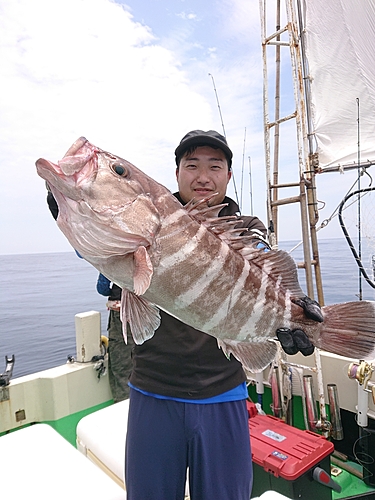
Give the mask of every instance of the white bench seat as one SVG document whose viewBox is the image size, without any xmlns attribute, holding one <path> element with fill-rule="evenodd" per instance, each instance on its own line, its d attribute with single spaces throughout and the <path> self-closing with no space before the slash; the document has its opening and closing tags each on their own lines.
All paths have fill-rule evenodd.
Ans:
<svg viewBox="0 0 375 500">
<path fill-rule="evenodd" d="M 49 425 L 45 424 L 36 424 L 5 435 L 0 438 L 1 467 L 1 498 L 52 500 L 81 500 L 85 498 L 104 498 L 108 500 L 126 500 L 126 495 L 125 491 L 89 461 L 75 448 Z"/>
</svg>

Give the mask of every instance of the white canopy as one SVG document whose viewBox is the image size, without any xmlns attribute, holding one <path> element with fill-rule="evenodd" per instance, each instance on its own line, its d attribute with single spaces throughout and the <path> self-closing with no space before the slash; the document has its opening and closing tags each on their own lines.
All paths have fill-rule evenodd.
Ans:
<svg viewBox="0 0 375 500">
<path fill-rule="evenodd" d="M 305 0 L 306 52 L 311 80 L 312 120 L 318 148 L 320 167 L 323 168 L 334 165 L 344 165 L 358 162 L 358 110 L 357 99 L 359 99 L 359 122 L 360 162 L 375 161 L 375 0 Z"/>
</svg>

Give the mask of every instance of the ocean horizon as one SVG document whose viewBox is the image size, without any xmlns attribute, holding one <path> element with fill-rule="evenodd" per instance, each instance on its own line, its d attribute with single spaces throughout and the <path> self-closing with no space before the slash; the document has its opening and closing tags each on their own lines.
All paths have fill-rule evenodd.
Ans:
<svg viewBox="0 0 375 500">
<path fill-rule="evenodd" d="M 0 374 L 5 370 L 5 357 L 15 355 L 13 378 L 50 368 L 66 363 L 68 356 L 76 356 L 75 331 L 75 314 L 94 310 L 100 312 L 102 334 L 106 335 L 108 312 L 106 308 L 106 297 L 100 295 L 96 290 L 98 271 L 72 251 L 67 252 L 0 255 L 2 299 L 1 303 L 0 358 Z M 347 244 L 344 239 L 319 240 L 320 257 L 325 299 L 325 304 L 358 300 L 359 280 L 359 273 L 357 265 Z M 375 291 L 362 279 L 363 300 L 375 300 Z M 281 242 L 279 248 L 289 251 L 299 242 Z M 291 253 L 296 261 L 302 260 L 302 246 Z M 299 269 L 299 279 L 301 286 L 305 290 L 304 272 Z"/>
</svg>

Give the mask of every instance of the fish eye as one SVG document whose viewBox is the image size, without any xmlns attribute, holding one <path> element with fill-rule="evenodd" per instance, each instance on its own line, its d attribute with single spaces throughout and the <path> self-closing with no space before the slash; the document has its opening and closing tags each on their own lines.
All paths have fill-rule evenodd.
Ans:
<svg viewBox="0 0 375 500">
<path fill-rule="evenodd" d="M 127 176 L 128 172 L 126 168 L 126 167 L 119 163 L 113 163 L 111 167 L 114 172 L 120 176 L 125 177 Z"/>
</svg>

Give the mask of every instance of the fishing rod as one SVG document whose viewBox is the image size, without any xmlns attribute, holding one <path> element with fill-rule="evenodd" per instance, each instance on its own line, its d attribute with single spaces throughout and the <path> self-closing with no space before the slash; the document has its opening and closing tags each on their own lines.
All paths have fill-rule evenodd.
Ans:
<svg viewBox="0 0 375 500">
<path fill-rule="evenodd" d="M 241 181 L 240 196 L 241 194 L 240 201 L 240 211 L 242 211 L 243 205 L 243 185 L 244 167 L 245 152 L 246 138 L 246 128 L 245 126 L 244 135 L 244 142 L 243 149 L 242 162 L 241 177 Z"/>
<path fill-rule="evenodd" d="M 358 191 L 362 190 L 361 189 L 360 160 L 360 102 L 359 98 L 356 98 L 357 106 L 357 134 L 358 142 L 357 140 L 358 168 L 358 172 L 357 183 Z M 358 231 L 358 256 L 361 261 L 362 255 L 362 246 L 361 223 L 361 198 L 358 193 L 357 210 L 357 215 L 358 225 L 357 223 Z M 361 268 L 359 268 L 358 283 L 359 281 L 359 299 L 362 300 L 362 279 Z"/>
<path fill-rule="evenodd" d="M 223 119 L 221 111 L 221 109 L 217 92 L 213 75 L 210 73 L 209 72 L 209 76 L 211 76 L 212 81 L 215 94 L 218 107 L 220 116 L 223 133 L 224 137 L 226 137 L 226 134 Z"/>
<path fill-rule="evenodd" d="M 220 105 L 218 95 L 215 84 L 214 78 L 212 74 L 208 73 L 209 76 L 211 76 L 212 81 L 215 94 L 220 116 L 223 133 L 223 134 L 226 139 L 226 134 Z M 232 169 L 232 177 L 235 194 L 237 203 L 240 209 L 240 215 L 241 213 L 241 209 L 238 196 L 235 180 L 234 172 Z"/>
<path fill-rule="evenodd" d="M 249 163 L 249 187 L 250 205 L 250 215 L 252 215 L 254 214 L 253 209 L 253 200 L 252 181 L 252 169 L 251 162 L 251 158 L 250 156 L 248 157 Z"/>
<path fill-rule="evenodd" d="M 370 187 L 372 183 L 372 178 L 365 168 L 361 168 L 360 153 L 360 103 L 359 98 L 356 98 L 357 106 L 357 165 L 358 175 L 349 192 L 343 199 L 338 208 L 338 215 L 340 226 L 342 230 L 359 269 L 358 281 L 359 283 L 359 290 L 358 294 L 359 300 L 362 300 L 362 276 L 372 288 L 375 288 L 375 255 L 372 255 L 372 263 L 373 279 L 370 279 L 362 263 L 362 218 L 361 195 L 375 190 L 375 187 L 361 188 L 361 178 L 365 173 L 371 178 Z M 347 201 L 354 196 L 357 196 L 357 217 L 358 239 L 358 254 L 357 252 L 344 223 L 342 215 L 343 208 Z M 356 183 L 357 183 L 357 190 L 350 192 Z M 355 203 L 355 199 L 349 205 L 349 206 Z"/>
<path fill-rule="evenodd" d="M 375 288 L 372 281 L 369 282 L 365 271 L 362 264 L 362 218 L 361 193 L 373 190 L 375 188 L 361 189 L 361 178 L 365 173 L 370 179 L 370 187 L 372 184 L 373 180 L 367 169 L 368 167 L 372 166 L 372 162 L 367 166 L 361 165 L 360 132 L 360 99 L 356 97 L 357 109 L 357 178 L 348 191 L 347 194 L 342 201 L 336 208 L 330 217 L 322 222 L 318 230 L 318 231 L 327 225 L 338 212 L 339 223 L 350 248 L 359 267 L 358 281 L 359 285 L 358 297 L 362 301 L 362 277 L 364 277 L 369 284 Z M 342 211 L 345 204 L 354 194 L 357 194 L 357 217 L 358 239 L 358 254 L 356 251 L 344 224 L 342 216 Z M 372 258 L 373 275 L 375 281 L 375 254 Z M 346 208 L 354 204 L 356 200 L 353 200 Z M 356 183 L 357 185 L 357 190 L 352 192 Z"/>
</svg>

